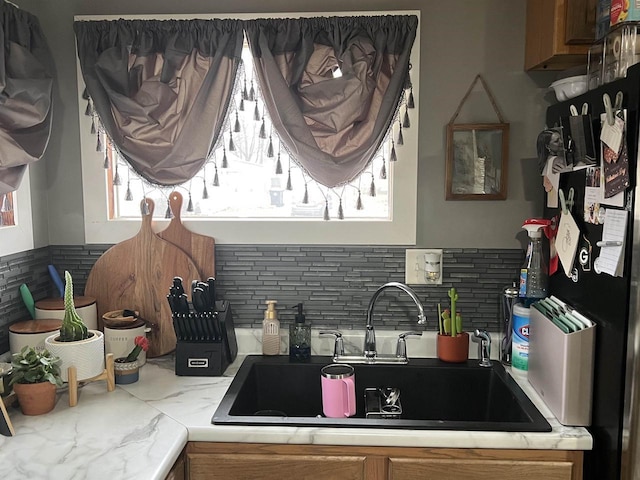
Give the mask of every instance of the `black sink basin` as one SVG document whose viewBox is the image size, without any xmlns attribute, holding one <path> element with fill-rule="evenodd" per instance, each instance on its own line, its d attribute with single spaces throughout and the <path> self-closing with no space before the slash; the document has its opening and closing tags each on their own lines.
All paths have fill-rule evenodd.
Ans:
<svg viewBox="0 0 640 480">
<path fill-rule="evenodd" d="M 211 420 L 214 424 L 354 427 L 500 431 L 543 432 L 552 430 L 550 425 L 516 383 L 497 361 L 490 368 L 478 366 L 477 360 L 459 364 L 449 364 L 436 359 L 412 359 L 408 365 L 355 365 L 357 411 L 355 416 L 347 418 L 327 418 L 322 415 L 321 379 L 320 368 L 333 362 L 330 357 L 313 356 L 308 363 L 290 363 L 288 356 L 270 357 L 254 355 L 247 356 Z M 403 412 L 401 418 L 365 418 L 365 388 L 372 388 L 395 387 L 400 389 L 400 400 Z"/>
</svg>

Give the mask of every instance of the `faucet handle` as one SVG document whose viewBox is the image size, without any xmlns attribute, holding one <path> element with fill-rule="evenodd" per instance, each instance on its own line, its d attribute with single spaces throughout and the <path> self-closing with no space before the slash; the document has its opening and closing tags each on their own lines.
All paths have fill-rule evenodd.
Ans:
<svg viewBox="0 0 640 480">
<path fill-rule="evenodd" d="M 342 333 L 336 330 L 324 330 L 319 332 L 320 335 L 335 335 L 334 352 L 334 358 L 344 355 L 344 345 L 342 335 Z"/>
<path fill-rule="evenodd" d="M 398 358 L 407 359 L 406 342 L 405 338 L 410 335 L 418 336 L 422 336 L 422 331 L 410 331 L 399 334 L 397 343 L 396 352 L 396 357 Z"/>
</svg>

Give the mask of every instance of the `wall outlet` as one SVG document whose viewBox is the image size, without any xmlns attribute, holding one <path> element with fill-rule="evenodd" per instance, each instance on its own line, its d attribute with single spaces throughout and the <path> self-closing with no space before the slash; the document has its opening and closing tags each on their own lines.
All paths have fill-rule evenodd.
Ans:
<svg viewBox="0 0 640 480">
<path fill-rule="evenodd" d="M 443 270 L 443 249 L 407 249 L 405 263 L 405 283 L 409 285 L 438 285 L 442 284 Z M 429 265 L 426 264 L 429 259 Z"/>
</svg>

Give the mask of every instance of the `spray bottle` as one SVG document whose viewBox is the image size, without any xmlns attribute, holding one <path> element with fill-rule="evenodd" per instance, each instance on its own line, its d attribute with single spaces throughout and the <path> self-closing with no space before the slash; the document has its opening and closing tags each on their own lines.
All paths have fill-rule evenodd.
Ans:
<svg viewBox="0 0 640 480">
<path fill-rule="evenodd" d="M 548 283 L 548 270 L 544 258 L 542 248 L 542 238 L 543 228 L 550 226 L 550 220 L 531 218 L 526 220 L 522 228 L 528 231 L 529 238 L 529 242 L 525 261 L 520 273 L 520 281 L 519 296 L 531 299 L 538 299 L 547 297 Z"/>
</svg>

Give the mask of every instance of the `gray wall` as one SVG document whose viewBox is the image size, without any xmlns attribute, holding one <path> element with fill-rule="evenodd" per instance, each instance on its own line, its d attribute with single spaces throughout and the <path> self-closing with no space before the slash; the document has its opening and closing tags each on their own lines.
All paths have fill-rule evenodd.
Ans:
<svg viewBox="0 0 640 480">
<path fill-rule="evenodd" d="M 527 73 L 523 71 L 526 0 L 450 0 L 446 1 L 426 0 L 309 0 L 305 2 L 292 2 L 288 0 L 237 0 L 233 2 L 215 2 L 199 0 L 112 0 L 108 1 L 64 0 L 53 1 L 15 0 L 18 5 L 38 16 L 53 52 L 57 70 L 57 82 L 53 133 L 45 158 L 34 167 L 32 179 L 36 246 L 84 244 L 83 208 L 78 123 L 75 47 L 72 25 L 74 15 L 105 14 L 245 13 L 251 12 L 393 10 L 412 9 L 421 11 L 421 36 L 419 181 L 417 247 L 522 248 L 520 228 L 524 219 L 541 213 L 542 194 L 540 178 L 535 171 L 535 138 L 543 126 L 548 96 L 546 87 L 555 79 L 552 73 Z M 508 201 L 444 201 L 445 127 L 477 72 L 481 73 L 487 81 L 511 129 Z M 481 90 L 476 89 L 456 122 L 498 122 Z"/>
</svg>

